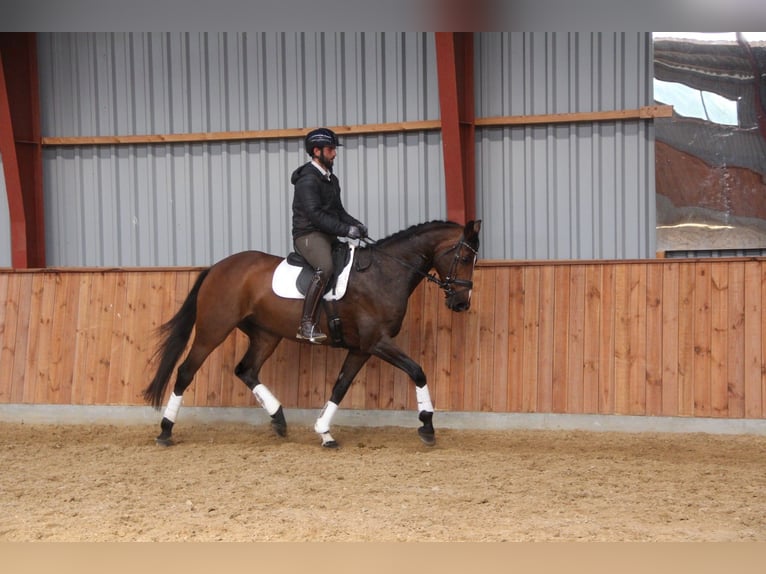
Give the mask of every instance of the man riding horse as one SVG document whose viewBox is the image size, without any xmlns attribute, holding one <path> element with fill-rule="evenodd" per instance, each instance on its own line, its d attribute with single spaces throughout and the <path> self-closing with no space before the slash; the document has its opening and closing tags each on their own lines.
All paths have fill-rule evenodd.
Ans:
<svg viewBox="0 0 766 574">
<path fill-rule="evenodd" d="M 300 323 L 296 338 L 320 344 L 328 337 L 318 328 L 317 319 L 319 304 L 328 282 L 335 271 L 331 251 L 332 244 L 338 236 L 358 239 L 367 237 L 367 227 L 347 213 L 342 204 L 339 180 L 332 172 L 337 147 L 341 146 L 335 133 L 328 128 L 319 128 L 308 133 L 303 144 L 311 160 L 295 170 L 290 178 L 295 190 L 292 207 L 292 233 L 295 249 L 315 270 L 306 294 Z"/>
</svg>

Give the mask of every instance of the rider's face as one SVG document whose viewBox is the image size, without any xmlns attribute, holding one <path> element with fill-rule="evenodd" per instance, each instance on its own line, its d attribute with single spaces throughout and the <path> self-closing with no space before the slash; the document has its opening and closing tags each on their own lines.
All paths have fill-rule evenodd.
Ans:
<svg viewBox="0 0 766 574">
<path fill-rule="evenodd" d="M 322 147 L 317 157 L 318 161 L 328 169 L 331 169 L 333 166 L 334 160 L 337 154 L 336 147 L 332 146 Z"/>
</svg>

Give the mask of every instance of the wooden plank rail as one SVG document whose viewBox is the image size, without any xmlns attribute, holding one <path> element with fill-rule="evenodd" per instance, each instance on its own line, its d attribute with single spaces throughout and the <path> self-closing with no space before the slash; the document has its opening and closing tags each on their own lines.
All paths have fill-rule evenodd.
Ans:
<svg viewBox="0 0 766 574">
<path fill-rule="evenodd" d="M 436 410 L 740 418 L 766 418 L 766 259 L 533 262 L 484 261 L 477 266 L 472 310 L 456 315 L 445 308 L 440 290 L 424 282 L 412 296 L 399 344 L 425 368 Z M 156 328 L 176 313 L 199 269 L 53 269 L 25 271 L 0 270 L 0 404 L 143 405 L 140 393 L 152 375 Z M 284 340 L 264 367 L 261 378 L 289 408 L 322 408 L 345 355 L 342 350 L 311 347 Z M 232 373 L 247 344 L 243 334 L 234 334 L 208 359 L 185 396 L 185 404 L 197 406 L 257 406 L 250 393 Z M 357 409 L 415 409 L 414 387 L 403 374 L 373 358 L 360 373 L 342 407 Z"/>
<path fill-rule="evenodd" d="M 300 128 L 282 129 L 163 134 L 145 134 L 90 136 L 46 136 L 41 138 L 42 145 L 47 147 L 68 146 L 133 145 L 158 144 L 169 144 L 282 139 L 304 138 L 309 129 Z M 637 120 L 649 120 L 659 117 L 671 117 L 673 108 L 667 105 L 653 105 L 635 109 L 511 116 L 504 116 L 477 118 L 474 123 L 478 127 L 496 127 L 553 124 L 591 122 L 607 122 Z M 379 135 L 439 130 L 443 127 L 441 120 L 410 121 L 330 127 L 341 136 L 358 135 Z"/>
</svg>

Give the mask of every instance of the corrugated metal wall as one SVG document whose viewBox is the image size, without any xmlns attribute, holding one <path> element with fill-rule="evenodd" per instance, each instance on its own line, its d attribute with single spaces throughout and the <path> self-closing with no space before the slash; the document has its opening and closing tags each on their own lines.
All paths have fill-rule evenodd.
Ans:
<svg viewBox="0 0 766 574">
<path fill-rule="evenodd" d="M 438 118 L 438 97 L 433 34 L 401 33 L 258 33 L 80 34 L 38 34 L 43 136 L 127 135 L 301 128 L 322 125 L 352 125 Z M 206 265 L 234 252 L 252 248 L 285 255 L 290 249 L 291 171 L 307 159 L 298 139 L 222 143 L 57 147 L 47 148 L 43 153 L 48 265 L 124 266 Z M 446 212 L 440 138 L 435 132 L 414 134 L 346 137 L 336 165 L 348 211 L 367 222 L 372 236 L 380 237 L 420 221 L 444 218 Z"/>
<path fill-rule="evenodd" d="M 511 127 L 492 127 L 477 129 L 477 211 L 484 220 L 484 257 L 503 259 L 611 259 L 655 257 L 654 133 L 651 121 L 631 121 Z M 633 109 L 652 104 L 652 83 L 653 71 L 651 35 L 640 33 L 484 33 L 476 35 L 476 117 L 549 114 Z"/>
<path fill-rule="evenodd" d="M 0 154 L 0 267 L 10 267 L 12 262 L 11 254 L 12 252 L 11 247 L 10 215 L 2 159 Z"/>
<path fill-rule="evenodd" d="M 431 33 L 80 34 L 38 34 L 43 136 L 120 135 L 273 129 L 439 119 L 434 37 Z M 298 139 L 225 143 L 52 147 L 43 152 L 48 265 L 207 265 L 232 252 L 253 248 L 284 255 L 290 248 L 291 171 L 306 159 Z M 494 259 L 569 259 L 654 257 L 655 247 L 654 156 L 652 122 L 630 121 L 526 127 L 477 127 L 477 214 L 484 219 L 482 257 Z M 632 33 L 476 33 L 476 117 L 630 109 L 651 104 L 651 35 Z M 391 135 L 346 137 L 337 165 L 347 209 L 368 223 L 373 237 L 381 237 L 411 224 L 446 216 L 440 132 Z"/>
</svg>

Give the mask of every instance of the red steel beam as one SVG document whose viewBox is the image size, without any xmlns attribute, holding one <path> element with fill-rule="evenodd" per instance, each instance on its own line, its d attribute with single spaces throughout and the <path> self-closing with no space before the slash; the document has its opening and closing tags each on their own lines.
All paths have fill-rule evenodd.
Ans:
<svg viewBox="0 0 766 574">
<path fill-rule="evenodd" d="M 12 263 L 14 268 L 45 267 L 45 239 L 42 179 L 42 152 L 39 107 L 39 92 L 37 62 L 36 38 L 34 33 L 0 33 L 0 151 L 2 157 L 11 223 Z"/>
<path fill-rule="evenodd" d="M 443 152 L 448 219 L 461 223 L 475 218 L 475 122 L 474 99 L 473 34 L 469 32 L 436 32 L 435 37 L 442 132 Z"/>
</svg>

